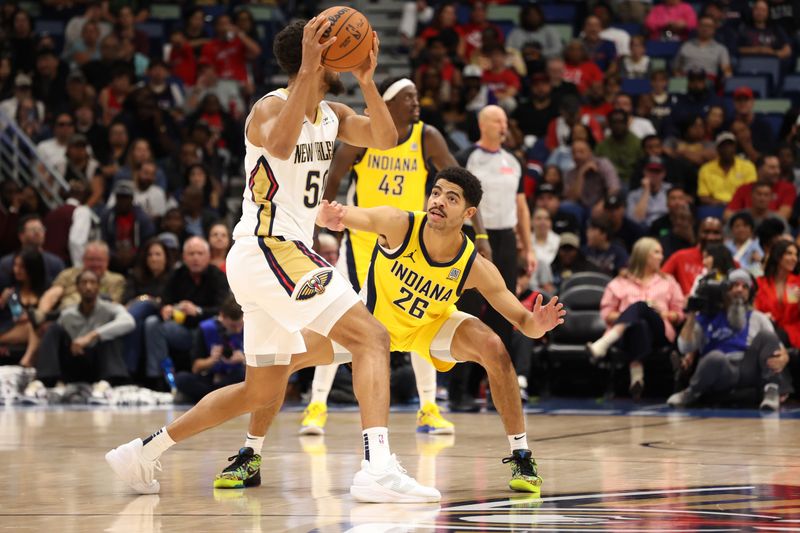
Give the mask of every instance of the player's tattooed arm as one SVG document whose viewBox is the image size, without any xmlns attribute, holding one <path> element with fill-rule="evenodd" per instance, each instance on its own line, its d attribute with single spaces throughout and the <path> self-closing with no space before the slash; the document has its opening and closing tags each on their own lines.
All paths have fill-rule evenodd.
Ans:
<svg viewBox="0 0 800 533">
<path fill-rule="evenodd" d="M 318 226 L 325 227 L 332 231 L 341 231 L 345 228 L 374 233 L 382 237 L 381 244 L 389 248 L 393 248 L 401 245 L 408 231 L 410 223 L 409 212 L 387 206 L 371 208 L 362 208 L 341 205 L 337 202 L 329 202 L 323 199 L 316 221 Z"/>
<path fill-rule="evenodd" d="M 490 305 L 525 335 L 531 338 L 540 338 L 546 333 L 564 322 L 566 312 L 557 297 L 553 297 L 547 304 L 543 305 L 543 299 L 541 295 L 537 296 L 534 304 L 533 311 L 528 311 L 512 292 L 508 290 L 500 273 L 494 264 L 478 255 L 469 273 L 464 289 L 475 288 L 485 298 Z"/>
</svg>

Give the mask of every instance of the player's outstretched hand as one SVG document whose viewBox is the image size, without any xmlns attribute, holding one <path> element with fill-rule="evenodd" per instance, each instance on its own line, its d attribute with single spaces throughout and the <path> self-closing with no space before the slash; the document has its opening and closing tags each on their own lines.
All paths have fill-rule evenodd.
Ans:
<svg viewBox="0 0 800 533">
<path fill-rule="evenodd" d="M 314 17 L 305 24 L 302 42 L 302 60 L 300 71 L 304 73 L 311 74 L 316 72 L 322 67 L 321 60 L 322 52 L 336 41 L 337 37 L 335 36 L 323 42 L 320 42 L 325 31 L 330 27 L 331 23 L 327 18 Z"/>
<path fill-rule="evenodd" d="M 319 211 L 317 216 L 316 223 L 319 227 L 324 227 L 332 231 L 342 231 L 346 228 L 342 222 L 347 208 L 335 201 L 330 203 L 326 200 L 322 200 Z"/>
<path fill-rule="evenodd" d="M 530 337 L 534 338 L 538 338 L 542 336 L 559 325 L 564 323 L 564 318 L 566 314 L 563 304 L 558 302 L 558 297 L 554 296 L 546 305 L 542 305 L 543 297 L 540 293 L 535 300 L 531 314 L 532 330 Z"/>
<path fill-rule="evenodd" d="M 354 70 L 352 72 L 353 75 L 360 84 L 363 85 L 373 80 L 376 67 L 377 67 L 377 59 L 379 51 L 380 42 L 378 37 L 377 32 L 373 31 L 373 45 L 370 53 L 366 60 Z"/>
</svg>

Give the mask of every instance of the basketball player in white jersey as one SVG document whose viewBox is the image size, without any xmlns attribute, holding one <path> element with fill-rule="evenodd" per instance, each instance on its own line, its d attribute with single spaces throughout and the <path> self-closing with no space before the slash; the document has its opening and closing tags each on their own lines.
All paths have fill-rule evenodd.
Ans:
<svg viewBox="0 0 800 533">
<path fill-rule="evenodd" d="M 324 94 L 341 87 L 337 74 L 321 66 L 321 53 L 336 40 L 336 36 L 320 43 L 331 23 L 327 19 L 315 18 L 307 23 L 295 22 L 276 35 L 272 48 L 280 66 L 291 77 L 287 89 L 274 91 L 256 103 L 245 123 L 247 187 L 244 193 L 242 217 L 234 230 L 235 243 L 228 256 L 227 276 L 233 292 L 244 312 L 247 371 L 244 382 L 214 391 L 178 419 L 144 439 L 136 439 L 109 452 L 105 458 L 116 474 L 139 493 L 157 493 L 160 487 L 154 476 L 160 455 L 174 444 L 237 416 L 263 408 L 279 410 L 290 374 L 304 367 L 333 363 L 332 340 L 353 353 L 354 390 L 360 402 L 365 457 L 349 491 L 359 501 L 405 503 L 439 501 L 439 491 L 419 484 L 402 470 L 389 448 L 387 424 L 389 407 L 389 338 L 385 328 L 374 319 L 343 276 L 311 250 L 315 222 L 337 137 L 350 145 L 386 149 L 396 145 L 397 135 L 391 117 L 373 81 L 378 52 L 377 33 L 369 59 L 353 72 L 364 95 L 370 118 L 359 116 L 347 106 L 323 101 Z"/>
</svg>

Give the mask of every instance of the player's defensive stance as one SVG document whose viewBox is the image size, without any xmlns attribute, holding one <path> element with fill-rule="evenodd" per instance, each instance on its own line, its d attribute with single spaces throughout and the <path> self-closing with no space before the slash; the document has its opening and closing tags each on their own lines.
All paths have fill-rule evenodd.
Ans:
<svg viewBox="0 0 800 533">
<path fill-rule="evenodd" d="M 384 327 L 371 315 L 343 276 L 311 250 L 314 227 L 337 137 L 350 145 L 385 149 L 396 145 L 397 135 L 392 119 L 373 81 L 378 51 L 377 34 L 369 60 L 353 72 L 360 85 L 370 116 L 358 116 L 347 106 L 323 101 L 324 94 L 342 89 L 338 74 L 321 67 L 321 52 L 337 38 L 319 43 L 331 22 L 321 17 L 309 21 L 291 24 L 276 36 L 273 47 L 278 63 L 291 76 L 287 89 L 271 92 L 255 104 L 245 123 L 246 152 L 245 165 L 250 177 L 244 193 L 242 216 L 234 231 L 235 243 L 227 258 L 227 275 L 232 290 L 244 313 L 244 344 L 247 367 L 245 382 L 214 391 L 181 417 L 143 440 L 138 438 L 109 452 L 105 458 L 114 471 L 138 493 L 158 493 L 160 484 L 154 478 L 160 455 L 174 444 L 241 414 L 264 408 L 274 415 L 281 406 L 289 376 L 298 369 L 333 362 L 332 339 L 352 353 L 354 389 L 360 404 L 365 458 L 350 491 L 361 501 L 402 503 L 438 501 L 441 497 L 437 489 L 421 486 L 404 472 L 390 452 L 387 425 L 389 406 L 389 337 Z"/>
<path fill-rule="evenodd" d="M 499 337 L 478 319 L 456 309 L 455 304 L 463 290 L 476 288 L 495 309 L 527 336 L 537 339 L 564 321 L 565 311 L 555 297 L 543 306 L 539 295 L 530 313 L 507 288 L 499 272 L 492 263 L 476 253 L 473 243 L 462 233 L 462 223 L 472 216 L 481 200 L 482 192 L 479 180 L 466 169 L 448 168 L 439 172 L 427 204 L 427 212 L 409 212 L 390 207 L 360 208 L 324 202 L 317 219 L 317 224 L 335 231 L 350 229 L 373 232 L 379 235 L 362 295 L 370 312 L 388 329 L 393 350 L 418 352 L 440 370 L 447 371 L 459 362 L 475 362 L 486 368 L 496 406 L 504 424 L 512 454 L 502 461 L 512 464 L 511 490 L 539 493 L 541 483 L 536 464 L 528 445 L 522 408 L 519 400 L 517 378 L 509 355 Z M 239 459 L 218 477 L 239 479 L 256 476 L 258 470 L 247 457 L 254 457 L 250 447 L 239 452 Z M 263 435 L 275 413 L 260 411 L 250 423 Z"/>
</svg>

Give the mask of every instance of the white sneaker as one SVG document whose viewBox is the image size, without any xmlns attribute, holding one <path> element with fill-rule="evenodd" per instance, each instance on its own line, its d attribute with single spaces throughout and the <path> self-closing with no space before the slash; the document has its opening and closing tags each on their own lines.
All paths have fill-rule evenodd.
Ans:
<svg viewBox="0 0 800 533">
<path fill-rule="evenodd" d="M 117 475 L 121 479 L 134 490 L 141 494 L 155 494 L 159 492 L 160 488 L 159 482 L 154 479 L 154 470 L 162 471 L 159 461 L 148 461 L 142 457 L 143 439 L 137 438 L 108 452 L 105 456 L 107 462 Z"/>
<path fill-rule="evenodd" d="M 39 380 L 34 380 L 26 386 L 21 399 L 22 403 L 36 405 L 44 405 L 48 403 L 48 392 L 43 383 Z"/>
<path fill-rule="evenodd" d="M 93 384 L 89 400 L 89 404 L 96 405 L 107 405 L 112 395 L 112 387 L 106 380 L 101 380 Z"/>
<path fill-rule="evenodd" d="M 441 500 L 441 494 L 437 489 L 421 485 L 413 478 L 408 476 L 397 460 L 395 455 L 392 455 L 388 464 L 383 471 L 374 471 L 368 461 L 363 460 L 361 464 L 361 470 L 355 474 L 350 492 L 355 500 L 367 503 L 414 503 L 437 502 Z"/>
<path fill-rule="evenodd" d="M 764 388 L 763 398 L 760 406 L 760 410 L 774 412 L 780 410 L 780 395 L 778 386 L 775 384 L 767 384 Z"/>
</svg>

